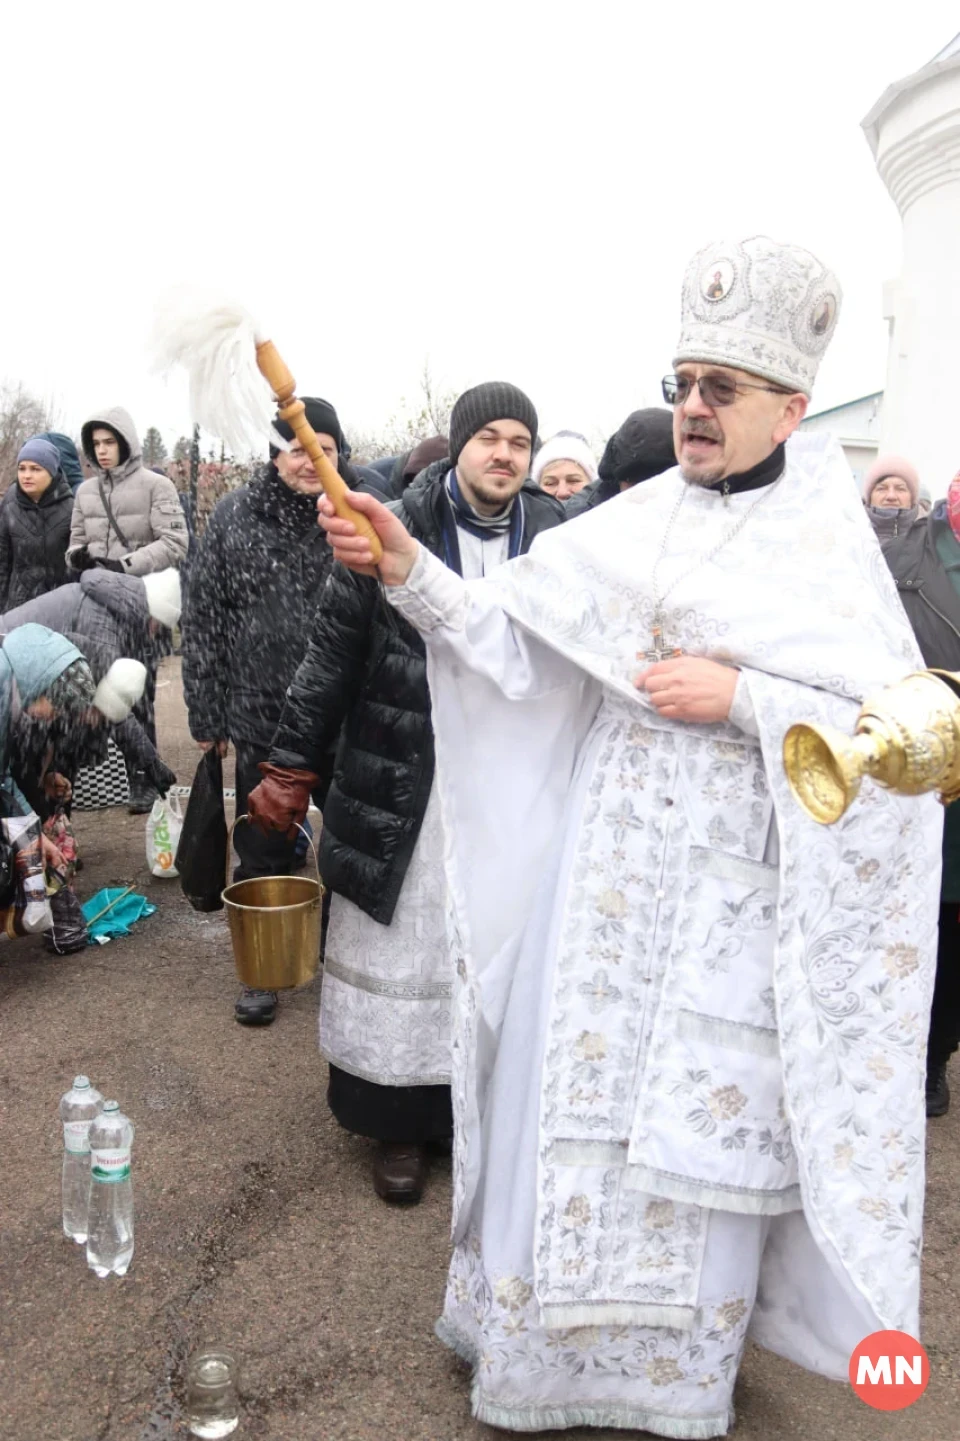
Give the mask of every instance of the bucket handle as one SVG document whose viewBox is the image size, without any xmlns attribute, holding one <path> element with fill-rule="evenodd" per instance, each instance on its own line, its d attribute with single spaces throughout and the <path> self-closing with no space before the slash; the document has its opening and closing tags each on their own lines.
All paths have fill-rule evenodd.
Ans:
<svg viewBox="0 0 960 1441">
<path fill-rule="evenodd" d="M 326 891 L 319 869 L 318 854 L 310 833 L 300 823 L 294 823 L 296 827 L 305 837 L 314 860 L 317 884 L 321 901 Z M 227 876 L 229 874 L 234 832 L 237 825 L 243 820 L 252 823 L 249 813 L 245 813 L 240 816 L 236 817 L 229 829 L 227 848 L 226 865 Z"/>
</svg>

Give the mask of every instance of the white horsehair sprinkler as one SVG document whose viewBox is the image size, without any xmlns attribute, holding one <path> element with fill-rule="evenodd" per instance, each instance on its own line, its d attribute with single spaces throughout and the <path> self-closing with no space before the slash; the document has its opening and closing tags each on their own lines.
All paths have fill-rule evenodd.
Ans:
<svg viewBox="0 0 960 1441">
<path fill-rule="evenodd" d="M 273 410 L 276 402 L 279 418 L 289 424 L 307 454 L 338 517 L 351 521 L 369 542 L 375 565 L 382 559 L 381 543 L 368 519 L 350 505 L 348 487 L 322 449 L 306 415 L 304 403 L 295 395 L 296 382 L 272 341 L 262 336 L 246 309 L 227 299 L 204 297 L 186 287 L 169 294 L 157 309 L 152 344 L 155 368 L 165 373 L 180 365 L 188 374 L 191 411 L 194 421 L 236 451 L 260 447 L 266 437 L 275 436 Z"/>
</svg>

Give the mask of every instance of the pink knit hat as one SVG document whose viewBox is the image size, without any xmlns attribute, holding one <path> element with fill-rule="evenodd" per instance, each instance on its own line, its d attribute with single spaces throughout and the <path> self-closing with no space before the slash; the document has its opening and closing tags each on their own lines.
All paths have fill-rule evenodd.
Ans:
<svg viewBox="0 0 960 1441">
<path fill-rule="evenodd" d="M 863 483 L 863 499 L 865 504 L 869 505 L 872 490 L 878 482 L 887 477 L 894 476 L 901 478 L 909 487 L 912 506 L 916 506 L 918 502 L 920 485 L 918 473 L 913 465 L 904 458 L 894 455 L 887 455 L 879 458 L 868 470 Z"/>
</svg>

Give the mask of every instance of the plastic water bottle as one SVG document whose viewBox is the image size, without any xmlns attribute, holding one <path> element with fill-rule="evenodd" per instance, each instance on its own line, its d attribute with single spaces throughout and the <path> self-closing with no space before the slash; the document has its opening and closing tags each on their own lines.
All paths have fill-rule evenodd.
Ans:
<svg viewBox="0 0 960 1441">
<path fill-rule="evenodd" d="M 62 1221 L 64 1234 L 81 1245 L 87 1241 L 89 1193 L 91 1189 L 89 1130 L 102 1105 L 103 1098 L 84 1074 L 74 1078 L 73 1087 L 60 1099 L 59 1112 L 63 1124 L 64 1144 L 62 1179 Z"/>
<path fill-rule="evenodd" d="M 91 1158 L 91 1181 L 87 1243 L 87 1263 L 100 1278 L 112 1273 L 122 1276 L 126 1274 L 134 1249 L 134 1220 L 131 1172 L 131 1150 L 134 1133 L 134 1126 L 120 1111 L 118 1101 L 108 1100 L 91 1126 L 89 1138 Z"/>
</svg>

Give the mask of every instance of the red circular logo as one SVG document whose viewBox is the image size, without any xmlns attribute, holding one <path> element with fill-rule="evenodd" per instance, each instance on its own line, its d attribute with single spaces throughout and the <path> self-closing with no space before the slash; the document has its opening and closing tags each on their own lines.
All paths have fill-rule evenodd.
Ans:
<svg viewBox="0 0 960 1441">
<path fill-rule="evenodd" d="M 860 1342 L 852 1354 L 849 1367 L 849 1381 L 860 1401 L 877 1410 L 890 1411 L 905 1409 L 919 1400 L 928 1385 L 930 1372 L 929 1358 L 924 1347 L 907 1333 L 896 1330 L 884 1330 L 873 1333 Z"/>
</svg>

